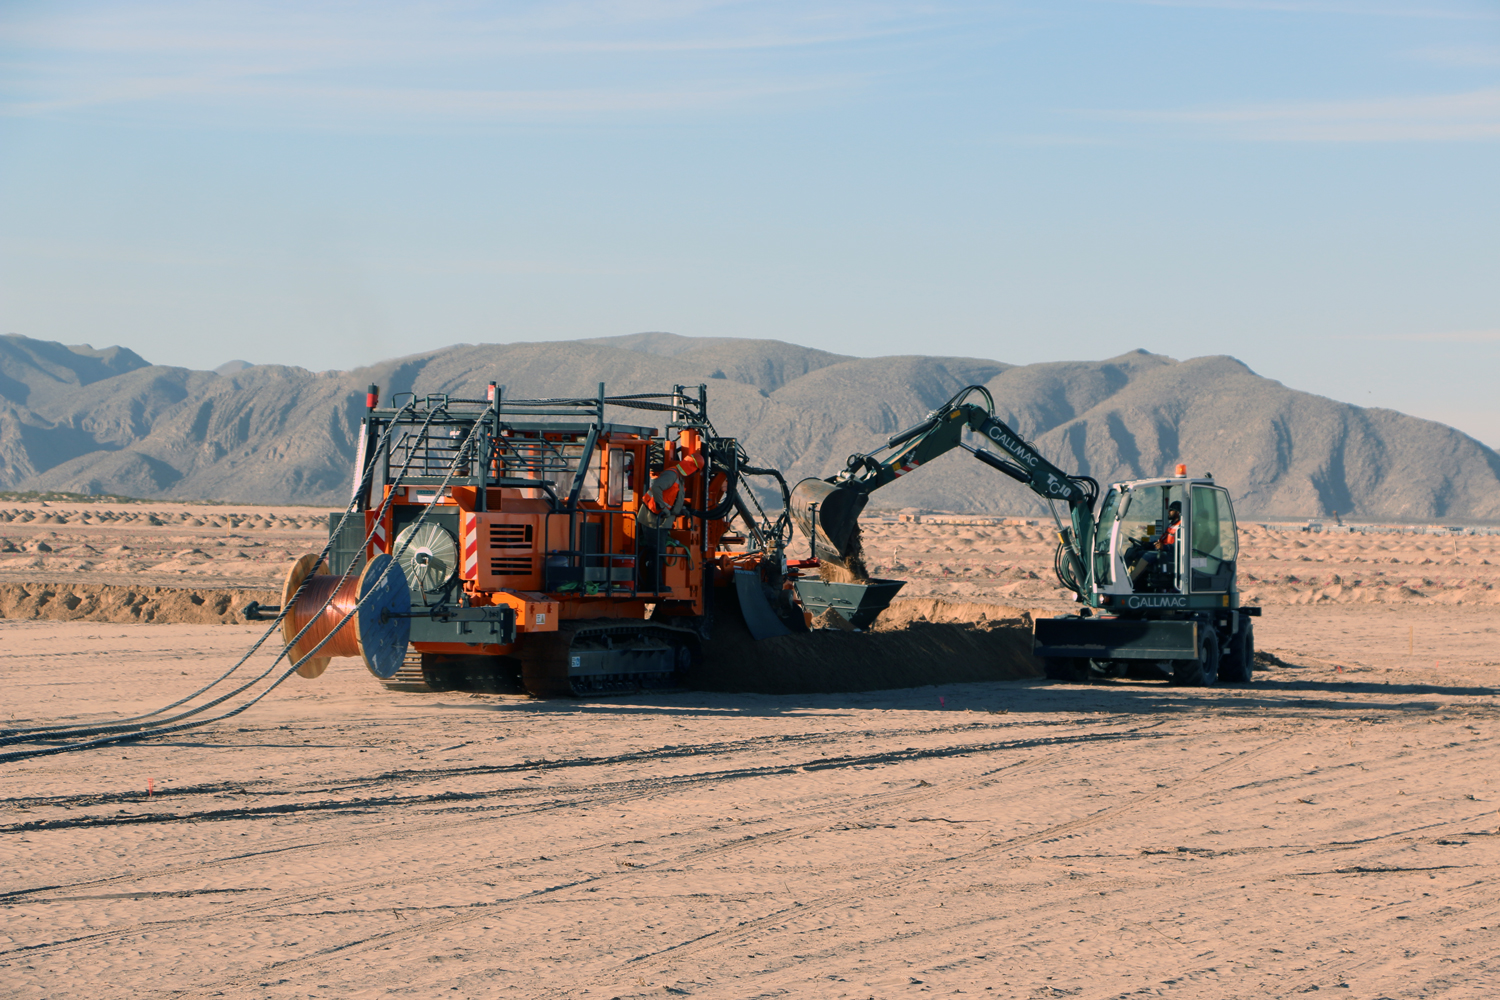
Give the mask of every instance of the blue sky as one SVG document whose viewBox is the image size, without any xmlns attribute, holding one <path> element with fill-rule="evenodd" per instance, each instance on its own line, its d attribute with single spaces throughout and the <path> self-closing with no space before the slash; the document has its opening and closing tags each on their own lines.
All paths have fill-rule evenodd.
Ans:
<svg viewBox="0 0 1500 1000">
<path fill-rule="evenodd" d="M 1293 387 L 1442 420 L 1500 447 L 1500 3 L 1260 0 L 1030 3 L 632 0 L 536 3 L 9 2 L 0 8 L 0 333 L 133 348 L 152 361 L 208 368 L 233 358 L 337 369 L 453 343 L 561 339 L 664 330 L 692 336 L 771 337 L 849 354 L 960 354 L 1020 362 L 1109 357 L 1139 347 L 1180 358 L 1224 352 Z"/>
</svg>

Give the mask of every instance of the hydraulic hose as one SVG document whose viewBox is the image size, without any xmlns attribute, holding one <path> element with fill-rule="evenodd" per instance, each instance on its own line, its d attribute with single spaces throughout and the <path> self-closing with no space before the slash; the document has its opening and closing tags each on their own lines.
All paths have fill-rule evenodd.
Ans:
<svg viewBox="0 0 1500 1000">
<path fill-rule="evenodd" d="M 726 475 L 725 493 L 720 502 L 713 507 L 702 511 L 691 508 L 685 508 L 686 514 L 705 520 L 716 520 L 725 516 L 734 506 L 739 479 L 740 467 L 739 449 L 737 443 L 729 447 L 722 447 L 722 439 L 707 449 L 710 461 L 704 475 L 710 479 L 715 471 L 723 471 Z M 721 454 L 722 450 L 728 452 L 728 460 Z"/>
<path fill-rule="evenodd" d="M 1072 549 L 1065 541 L 1059 541 L 1054 556 L 1054 567 L 1057 578 L 1064 588 L 1078 594 L 1082 594 L 1081 585 L 1076 574 L 1076 560 Z"/>
</svg>

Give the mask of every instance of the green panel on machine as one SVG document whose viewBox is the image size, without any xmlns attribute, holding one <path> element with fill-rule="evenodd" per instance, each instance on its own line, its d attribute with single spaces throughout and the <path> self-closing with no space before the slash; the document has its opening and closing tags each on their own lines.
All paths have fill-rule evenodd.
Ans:
<svg viewBox="0 0 1500 1000">
<path fill-rule="evenodd" d="M 836 610 L 851 624 L 858 628 L 867 628 L 890 604 L 906 581 L 876 579 L 858 583 L 835 582 L 816 579 L 798 579 L 794 586 L 803 607 L 816 616 L 830 609 Z"/>
<path fill-rule="evenodd" d="M 1034 655 L 1044 658 L 1063 658 L 1165 660 L 1193 659 L 1199 655 L 1199 623 L 1192 621 L 1168 621 L 1133 619 L 1065 617 L 1036 619 L 1034 626 Z"/>
<path fill-rule="evenodd" d="M 356 577 L 365 560 L 365 525 L 363 513 L 355 511 L 345 520 L 342 531 L 337 530 L 342 513 L 329 513 L 328 518 L 328 528 L 333 543 L 330 550 L 331 574 L 342 575 L 353 565 Z"/>
<path fill-rule="evenodd" d="M 476 607 L 463 607 L 451 604 L 424 605 L 413 601 L 410 634 L 410 641 L 414 643 L 462 643 L 475 646 L 489 644 L 507 645 L 516 641 L 515 610 L 506 605 L 493 605 Z"/>
</svg>

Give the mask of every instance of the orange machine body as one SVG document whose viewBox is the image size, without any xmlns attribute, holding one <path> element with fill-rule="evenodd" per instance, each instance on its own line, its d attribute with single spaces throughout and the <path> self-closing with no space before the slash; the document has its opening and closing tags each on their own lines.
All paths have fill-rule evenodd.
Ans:
<svg viewBox="0 0 1500 1000">
<path fill-rule="evenodd" d="M 719 551 L 719 541 L 727 533 L 726 521 L 680 516 L 667 531 L 660 586 L 640 581 L 636 514 L 649 483 L 646 452 L 654 438 L 625 433 L 604 435 L 598 445 L 598 459 L 588 470 L 576 513 L 555 512 L 536 487 L 487 487 L 483 511 L 477 508 L 477 487 L 449 487 L 439 496 L 431 489 L 387 485 L 384 492 L 396 494 L 375 531 L 379 508 L 366 511 L 366 534 L 372 538 L 367 558 L 393 547 L 403 509 L 424 508 L 436 498 L 436 512 L 452 509 L 459 514 L 459 584 L 470 606 L 508 604 L 516 610 L 517 645 L 413 642 L 418 652 L 511 654 L 527 634 L 556 631 L 562 622 L 575 619 L 647 618 L 649 606 L 662 605 L 669 616 L 690 617 L 704 614 L 706 583 L 723 582 L 722 571 L 747 554 Z M 689 506 L 701 510 L 722 500 L 725 475 L 709 476 L 702 470 L 685 477 Z M 551 433 L 545 439 L 562 448 L 579 444 L 583 434 Z M 575 547 L 580 533 L 595 544 L 588 552 Z M 553 568 L 574 571 L 549 575 L 549 558 Z M 719 572 L 706 576 L 705 565 Z"/>
<path fill-rule="evenodd" d="M 713 435 L 701 386 L 696 400 L 679 386 L 670 395 L 605 398 L 602 385 L 596 400 L 513 400 L 476 410 L 478 401 L 431 397 L 388 410 L 370 409 L 361 446 L 361 467 L 374 470 L 364 501 L 365 559 L 388 552 L 414 576 L 410 662 L 421 662 L 430 682 L 435 664 L 462 662 L 471 672 L 478 657 L 539 660 L 541 649 L 556 662 L 534 668 L 584 670 L 592 687 L 574 684 L 574 692 L 623 689 L 621 677 L 662 674 L 670 652 L 679 670 L 706 624 L 712 588 L 734 583 L 736 569 L 753 569 L 778 581 L 787 572 L 780 543 L 767 547 L 765 526 L 729 531 L 734 516 L 749 517 L 742 495 L 730 495 L 742 452 L 734 440 Z M 667 411 L 666 429 L 607 422 L 606 405 L 628 406 L 657 398 L 671 400 L 651 407 Z M 675 470 L 669 507 L 644 512 L 653 467 Z M 514 613 L 513 625 L 475 627 L 473 609 L 504 605 Z M 412 563 L 418 528 L 430 546 Z M 627 635 L 622 626 L 650 623 Z"/>
</svg>

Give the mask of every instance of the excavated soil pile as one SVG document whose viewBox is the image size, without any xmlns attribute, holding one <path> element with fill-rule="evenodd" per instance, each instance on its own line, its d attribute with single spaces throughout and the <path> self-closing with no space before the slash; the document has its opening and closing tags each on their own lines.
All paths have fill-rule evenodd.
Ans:
<svg viewBox="0 0 1500 1000">
<path fill-rule="evenodd" d="M 251 600 L 273 605 L 279 603 L 279 594 L 268 591 L 225 589 L 181 589 L 155 586 L 137 587 L 85 584 L 34 583 L 30 584 L 0 584 L 0 618 L 63 621 L 85 620 L 121 623 L 204 624 L 236 624 L 245 622 L 241 611 Z"/>
<path fill-rule="evenodd" d="M 933 684 L 1005 680 L 1043 676 L 1040 665 L 1031 654 L 1031 619 L 1027 611 L 999 605 L 945 602 L 937 599 L 896 600 L 868 632 L 830 628 L 758 641 L 752 639 L 731 599 L 716 606 L 711 639 L 704 646 L 704 662 L 685 678 L 689 687 L 706 690 L 776 694 L 830 693 L 915 687 Z"/>
<path fill-rule="evenodd" d="M 782 694 L 823 693 L 889 689 L 958 682 L 1002 680 L 1041 676 L 1041 669 L 1031 654 L 1031 620 L 1028 612 L 1003 605 L 949 602 L 934 598 L 896 600 L 870 631 L 852 631 L 846 622 L 807 632 L 757 642 L 750 637 L 731 592 L 725 590 L 715 610 L 711 641 L 705 643 L 703 662 L 684 678 L 688 687 L 704 690 Z M 275 605 L 280 595 L 269 591 L 39 583 L 0 585 L 0 617 L 11 619 L 176 624 L 242 624 L 242 609 L 252 600 Z"/>
</svg>

